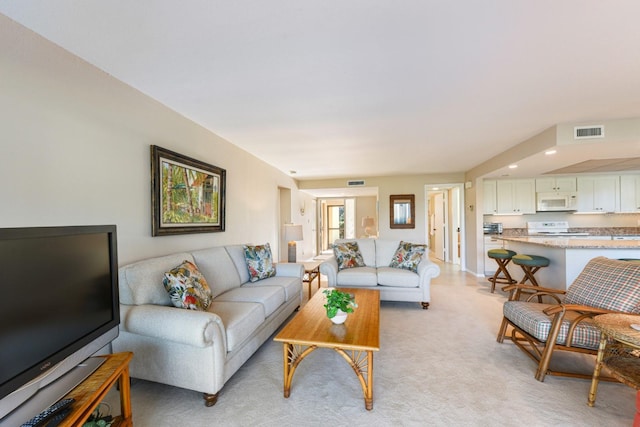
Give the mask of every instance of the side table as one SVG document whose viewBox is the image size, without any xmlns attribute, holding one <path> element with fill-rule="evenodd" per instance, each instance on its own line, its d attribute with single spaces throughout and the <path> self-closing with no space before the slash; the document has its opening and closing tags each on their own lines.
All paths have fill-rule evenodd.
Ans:
<svg viewBox="0 0 640 427">
<path fill-rule="evenodd" d="M 58 425 L 61 427 L 82 425 L 102 401 L 114 384 L 119 384 L 121 412 L 119 416 L 115 417 L 112 427 L 121 426 L 132 426 L 132 414 L 130 396 L 129 363 L 134 354 L 130 352 L 126 352 L 95 357 L 105 357 L 106 361 L 94 372 L 64 397 L 71 397 L 75 399 L 70 414 Z"/>
<path fill-rule="evenodd" d="M 588 401 L 588 406 L 594 406 L 596 398 L 596 393 L 602 367 L 608 368 L 614 378 L 636 390 L 640 390 L 640 331 L 631 328 L 631 324 L 640 324 L 640 315 L 620 314 L 605 314 L 594 317 L 594 324 L 600 329 L 602 333 Z M 640 419 L 637 412 L 634 426 Z"/>
<path fill-rule="evenodd" d="M 302 262 L 305 272 L 303 280 L 304 283 L 308 283 L 308 292 L 309 300 L 311 297 L 311 287 L 313 280 L 317 278 L 318 286 L 318 290 L 321 286 L 320 279 L 320 274 L 319 270 L 320 262 L 312 261 L 308 262 Z"/>
</svg>

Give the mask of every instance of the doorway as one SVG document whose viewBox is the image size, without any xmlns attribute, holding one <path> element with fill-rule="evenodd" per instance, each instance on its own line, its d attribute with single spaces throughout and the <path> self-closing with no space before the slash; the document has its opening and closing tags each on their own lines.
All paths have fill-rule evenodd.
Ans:
<svg viewBox="0 0 640 427">
<path fill-rule="evenodd" d="M 463 184 L 435 184 L 425 186 L 425 190 L 427 234 L 425 241 L 429 243 L 430 256 L 447 263 L 458 264 L 464 268 L 465 263 L 464 256 L 464 225 L 462 217 L 464 203 L 463 198 Z"/>
</svg>

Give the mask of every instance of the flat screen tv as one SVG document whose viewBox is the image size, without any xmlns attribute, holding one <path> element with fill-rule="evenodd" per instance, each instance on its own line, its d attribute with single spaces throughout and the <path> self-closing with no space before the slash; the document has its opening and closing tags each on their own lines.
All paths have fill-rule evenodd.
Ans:
<svg viewBox="0 0 640 427">
<path fill-rule="evenodd" d="M 119 312 L 116 227 L 112 225 L 86 226 L 15 228 L 0 228 L 0 363 L 0 425 L 14 415 L 7 415 L 36 396 L 41 390 L 58 381 L 115 338 L 118 334 Z M 38 410 L 37 414 L 70 390 L 64 390 L 61 395 Z"/>
</svg>

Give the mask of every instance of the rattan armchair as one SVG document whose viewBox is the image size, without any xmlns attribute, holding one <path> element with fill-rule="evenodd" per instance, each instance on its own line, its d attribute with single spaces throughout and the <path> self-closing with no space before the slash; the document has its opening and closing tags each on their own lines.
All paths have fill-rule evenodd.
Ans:
<svg viewBox="0 0 640 427">
<path fill-rule="evenodd" d="M 502 343 L 505 337 L 509 338 L 522 350 L 538 364 L 535 376 L 538 381 L 544 381 L 546 374 L 591 379 L 592 372 L 587 373 L 556 371 L 550 369 L 550 362 L 555 351 L 565 351 L 597 355 L 601 331 L 591 322 L 594 316 L 607 313 L 627 313 L 640 314 L 640 263 L 629 262 L 598 257 L 589 261 L 583 270 L 566 292 L 562 290 L 524 285 L 508 285 L 502 289 L 510 292 L 508 301 L 503 304 L 503 318 L 497 338 L 498 342 Z M 539 296 L 543 296 L 546 303 L 537 301 Z"/>
</svg>

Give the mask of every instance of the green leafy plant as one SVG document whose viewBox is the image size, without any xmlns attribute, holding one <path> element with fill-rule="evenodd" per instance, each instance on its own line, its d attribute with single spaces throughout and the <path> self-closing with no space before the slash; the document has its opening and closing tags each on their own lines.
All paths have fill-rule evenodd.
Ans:
<svg viewBox="0 0 640 427">
<path fill-rule="evenodd" d="M 324 305 L 328 318 L 334 318 L 339 309 L 346 313 L 352 313 L 357 307 L 354 295 L 334 289 L 332 290 L 324 290 L 323 292 L 326 297 L 327 301 Z"/>
</svg>

